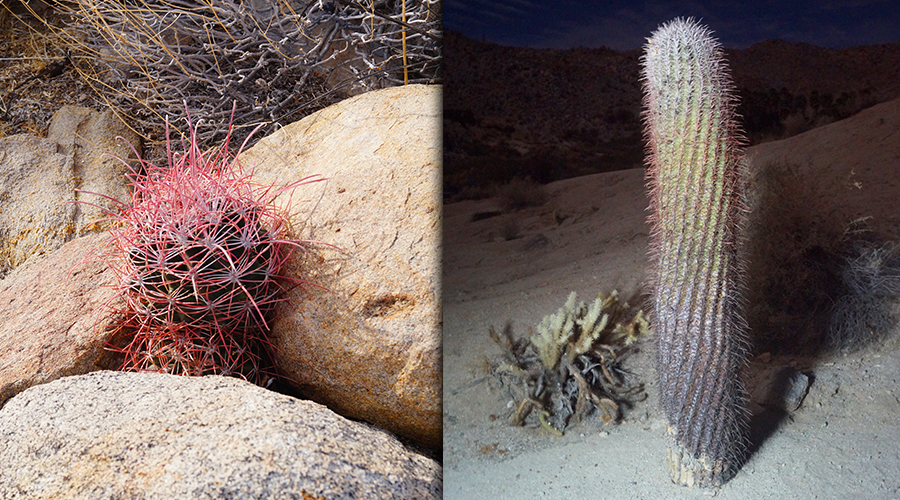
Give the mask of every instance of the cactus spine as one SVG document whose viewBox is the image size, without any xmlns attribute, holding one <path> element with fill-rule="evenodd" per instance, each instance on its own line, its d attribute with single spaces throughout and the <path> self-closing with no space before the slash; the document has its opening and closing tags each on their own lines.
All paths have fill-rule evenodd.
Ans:
<svg viewBox="0 0 900 500">
<path fill-rule="evenodd" d="M 739 228 L 742 218 L 740 157 L 743 139 L 735 120 L 733 84 L 720 46 L 709 30 L 691 19 L 676 19 L 661 26 L 648 41 L 643 58 L 645 133 L 648 144 L 648 179 L 651 196 L 652 254 L 655 266 L 651 275 L 653 317 L 657 334 L 657 367 L 661 404 L 668 420 L 670 474 L 675 484 L 717 486 L 729 480 L 736 472 L 743 458 L 746 422 L 745 393 L 737 375 L 746 358 L 745 329 L 739 296 L 742 275 L 737 261 Z"/>
<path fill-rule="evenodd" d="M 303 242 L 288 235 L 288 215 L 273 203 L 277 194 L 317 179 L 304 178 L 284 187 L 256 185 L 252 180 L 252 170 L 245 171 L 229 148 L 231 126 L 223 146 L 202 152 L 197 141 L 197 128 L 188 121 L 189 135 L 183 154 L 172 154 L 167 121 L 166 131 L 169 166 L 160 167 L 144 161 L 131 173 L 132 193 L 130 202 L 117 202 L 120 210 L 109 215 L 116 227 L 106 245 L 105 258 L 118 277 L 117 289 L 125 306 L 115 311 L 120 318 L 119 333 L 132 334 L 130 344 L 112 349 L 124 354 L 123 369 L 199 376 L 211 374 L 236 376 L 266 386 L 277 374 L 274 368 L 275 350 L 268 337 L 268 324 L 285 288 L 305 283 L 281 273 L 295 248 L 303 250 Z"/>
</svg>

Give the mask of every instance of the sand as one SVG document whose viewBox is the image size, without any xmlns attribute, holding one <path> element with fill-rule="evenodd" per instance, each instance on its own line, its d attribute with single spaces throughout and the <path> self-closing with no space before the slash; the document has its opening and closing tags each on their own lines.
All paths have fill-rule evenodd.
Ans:
<svg viewBox="0 0 900 500">
<path fill-rule="evenodd" d="M 629 170 L 568 179 L 545 186 L 549 198 L 540 206 L 488 217 L 474 215 L 502 210 L 498 199 L 458 202 L 444 207 L 444 490 L 446 499 L 561 498 L 661 499 L 666 498 L 784 499 L 900 498 L 900 328 L 886 338 L 856 350 L 806 356 L 761 354 L 754 357 L 746 373 L 750 384 L 786 366 L 808 375 L 812 384 L 798 409 L 789 412 L 758 405 L 765 402 L 754 393 L 753 446 L 749 459 L 734 479 L 718 489 L 686 488 L 672 484 L 668 476 L 664 424 L 656 392 L 652 339 L 645 339 L 624 365 L 645 383 L 648 398 L 625 412 L 623 422 L 604 426 L 596 417 L 571 425 L 562 437 L 553 436 L 535 425 L 514 428 L 509 421 L 515 405 L 507 390 L 490 373 L 490 360 L 502 353 L 488 335 L 488 328 L 511 321 L 516 335 L 524 335 L 546 315 L 555 312 L 573 289 L 584 300 L 616 288 L 621 296 L 639 301 L 647 265 L 648 226 L 645 221 L 647 204 L 642 170 Z M 883 239 L 900 240 L 900 100 L 877 105 L 855 116 L 782 141 L 767 143 L 748 149 L 748 161 L 754 166 L 793 162 L 810 191 L 801 193 L 818 217 L 869 217 L 866 227 Z"/>
</svg>

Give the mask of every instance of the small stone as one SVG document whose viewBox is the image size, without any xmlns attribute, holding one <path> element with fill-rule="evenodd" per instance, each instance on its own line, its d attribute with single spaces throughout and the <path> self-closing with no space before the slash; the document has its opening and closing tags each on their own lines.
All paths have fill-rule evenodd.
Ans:
<svg viewBox="0 0 900 500">
<path fill-rule="evenodd" d="M 792 412 L 798 410 L 808 392 L 809 386 L 809 377 L 793 368 L 782 373 L 782 375 L 785 379 L 784 384 L 785 389 L 783 399 L 784 408 L 788 411 Z"/>
<path fill-rule="evenodd" d="M 799 409 L 808 392 L 810 384 L 810 377 L 791 366 L 776 366 L 766 370 L 757 377 L 757 382 L 751 400 L 762 407 L 777 408 L 789 412 L 793 412 Z"/>
</svg>

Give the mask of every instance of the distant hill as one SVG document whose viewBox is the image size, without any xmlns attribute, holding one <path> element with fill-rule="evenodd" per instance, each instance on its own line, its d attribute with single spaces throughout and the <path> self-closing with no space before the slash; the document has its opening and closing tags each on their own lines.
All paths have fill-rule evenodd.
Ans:
<svg viewBox="0 0 900 500">
<path fill-rule="evenodd" d="M 644 149 L 640 119 L 641 108 L 640 49 L 622 52 L 604 48 L 555 50 L 505 47 L 468 38 L 448 30 L 444 42 L 444 190 L 447 201 L 488 195 L 494 187 L 516 177 L 528 177 L 542 183 L 591 173 L 641 167 Z M 741 50 L 726 50 L 740 98 L 745 131 L 751 144 L 784 138 L 852 115 L 875 104 L 900 97 L 900 42 L 835 50 L 771 39 Z"/>
</svg>

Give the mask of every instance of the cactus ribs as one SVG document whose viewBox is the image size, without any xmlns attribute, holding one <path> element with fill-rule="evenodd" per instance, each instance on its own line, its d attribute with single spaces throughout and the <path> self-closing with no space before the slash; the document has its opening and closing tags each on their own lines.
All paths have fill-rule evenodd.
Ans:
<svg viewBox="0 0 900 500">
<path fill-rule="evenodd" d="M 643 60 L 644 72 L 645 133 L 648 141 L 653 260 L 651 309 L 658 349 L 657 362 L 661 405 L 668 419 L 670 443 L 669 458 L 673 482 L 687 485 L 718 486 L 734 476 L 743 458 L 746 422 L 745 393 L 737 375 L 746 355 L 745 325 L 740 304 L 741 271 L 737 261 L 740 225 L 742 221 L 740 155 L 742 138 L 734 117 L 735 99 L 729 73 L 721 49 L 708 30 L 692 20 L 677 19 L 660 27 L 649 40 Z"/>
<path fill-rule="evenodd" d="M 296 248 L 303 249 L 303 241 L 289 238 L 287 215 L 273 203 L 276 195 L 317 179 L 308 177 L 281 188 L 253 184 L 251 171 L 245 172 L 230 151 L 227 137 L 223 147 L 201 152 L 197 143 L 196 130 L 189 122 L 190 134 L 183 154 L 173 155 L 167 140 L 169 167 L 158 167 L 142 160 L 141 171 L 131 170 L 132 198 L 129 203 L 118 202 L 119 210 L 109 216 L 117 225 L 106 245 L 105 258 L 118 277 L 118 290 L 125 302 L 118 331 L 134 332 L 129 344 L 118 348 L 124 355 L 124 369 L 192 375 L 219 374 L 237 376 L 264 386 L 274 379 L 274 350 L 267 337 L 268 322 L 284 288 L 305 283 L 299 279 L 282 275 L 282 268 Z"/>
</svg>

